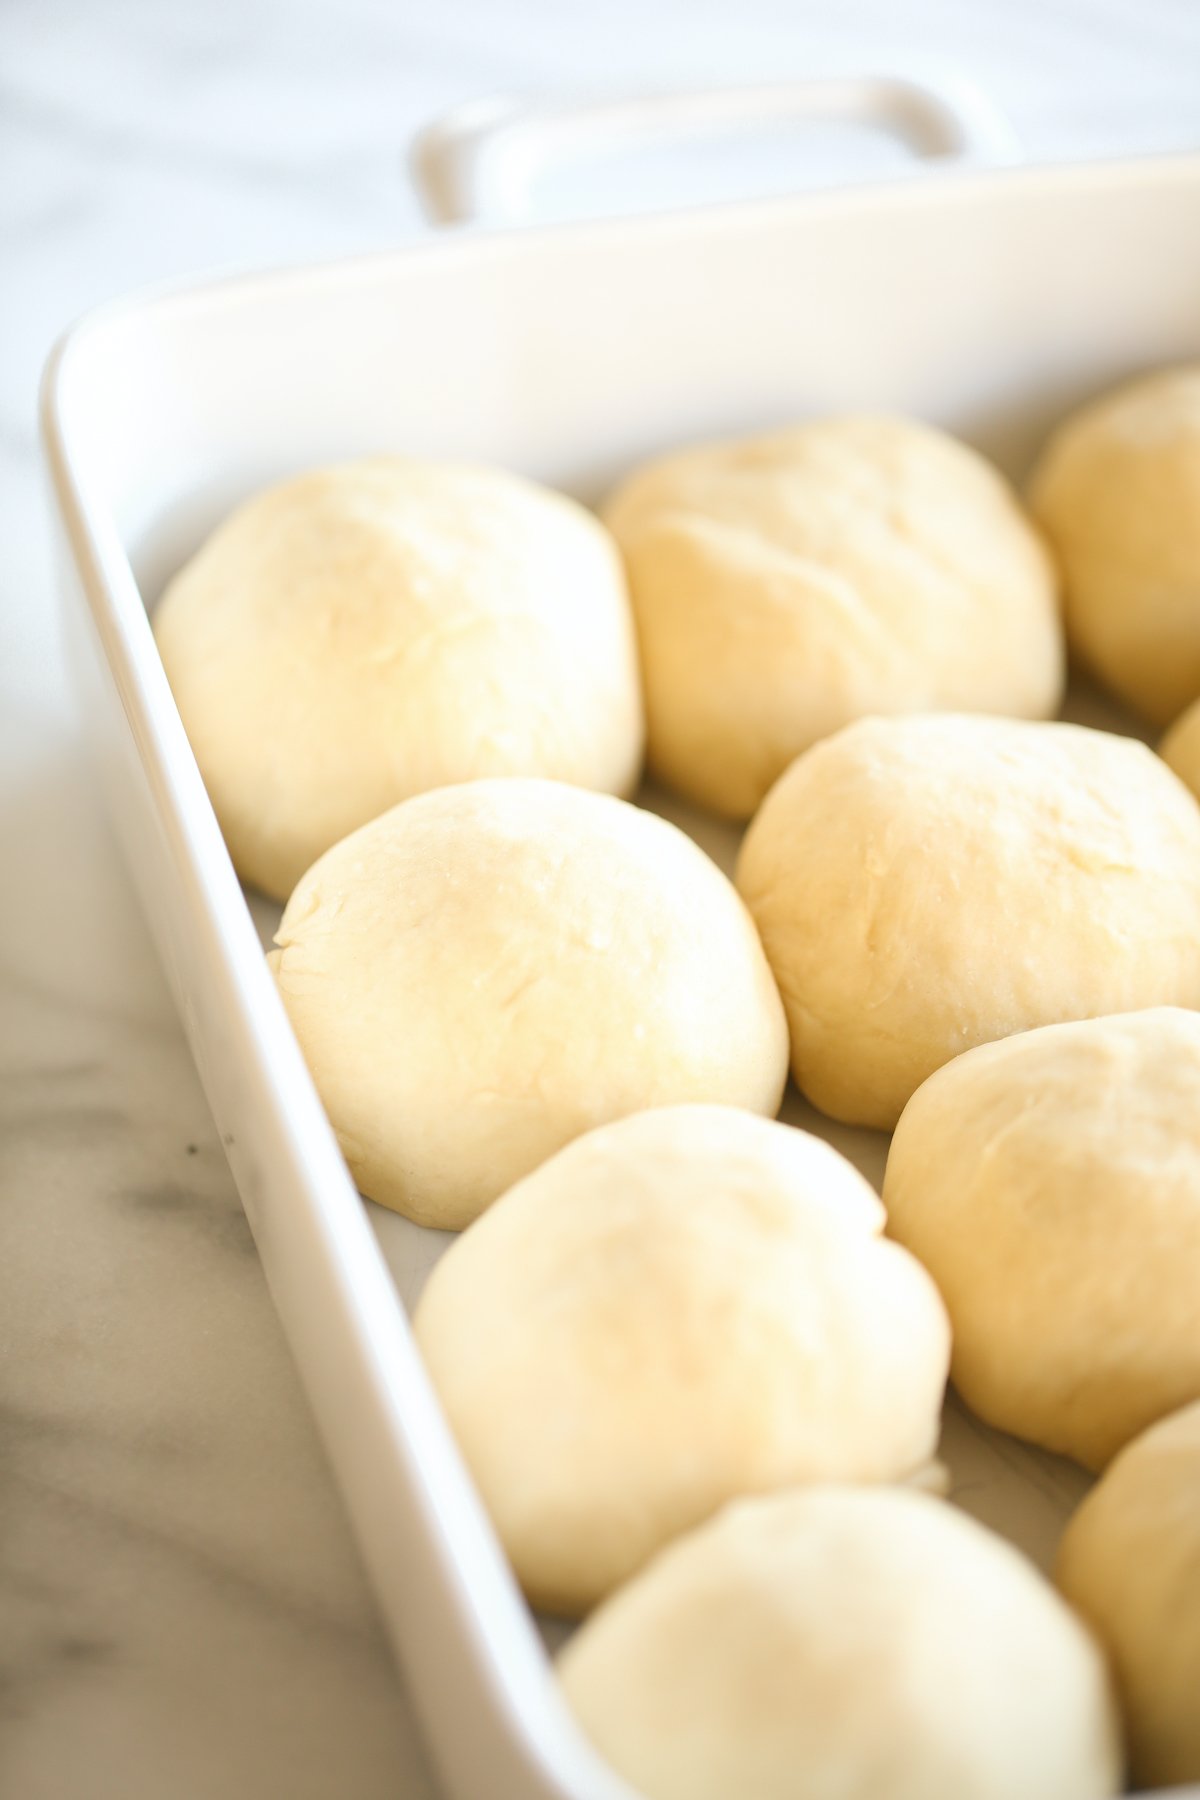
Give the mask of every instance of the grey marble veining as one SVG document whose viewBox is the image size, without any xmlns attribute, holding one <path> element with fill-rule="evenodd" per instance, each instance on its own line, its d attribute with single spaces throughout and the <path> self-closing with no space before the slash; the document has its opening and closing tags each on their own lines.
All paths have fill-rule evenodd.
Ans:
<svg viewBox="0 0 1200 1800">
<path fill-rule="evenodd" d="M 5 1049 L 0 1071 L 0 1265 L 3 1275 L 0 1399 L 0 1788 L 16 1796 L 90 1794 L 243 1792 L 321 1795 L 339 1791 L 340 1772 L 364 1795 L 427 1791 L 387 1652 L 265 1293 L 249 1233 L 179 1034 L 169 1016 L 124 1018 L 110 1005 L 83 1006 L 32 981 L 5 984 Z"/>
<path fill-rule="evenodd" d="M 401 153 L 415 127 L 450 103 L 480 91 L 731 82 L 936 57 L 974 73 L 1008 109 L 1033 157 L 1200 144 L 1200 11 L 1186 0 L 936 0 L 779 3 L 616 0 L 602 7 L 543 0 L 339 0 L 6 0 L 0 10 L 0 1189 L 0 1793 L 4 1800 L 306 1800 L 430 1795 L 434 1792 L 186 1050 L 99 807 L 62 662 L 35 447 L 37 374 L 56 333 L 85 307 L 141 282 L 208 268 L 323 256 L 391 242 L 421 227 Z"/>
</svg>

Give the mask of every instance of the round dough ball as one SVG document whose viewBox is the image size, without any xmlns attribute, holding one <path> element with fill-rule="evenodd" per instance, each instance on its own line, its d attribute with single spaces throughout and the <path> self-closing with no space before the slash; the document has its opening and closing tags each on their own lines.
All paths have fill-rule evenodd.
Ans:
<svg viewBox="0 0 1200 1800">
<path fill-rule="evenodd" d="M 1034 1568 L 1013 1548 L 943 1502 L 910 1491 L 831 1487 L 740 1502 L 667 1550 L 586 1623 L 558 1659 L 564 1695 L 590 1740 L 645 1800 L 935 1800 L 1105 1800 L 1121 1779 L 1118 1727 L 1102 1658 L 1084 1628 Z"/>
<path fill-rule="evenodd" d="M 485 775 L 544 776 L 624 794 L 636 784 L 642 753 L 643 724 L 632 620 L 618 556 L 604 528 L 572 500 L 491 469 L 381 458 L 311 473 L 260 494 L 234 512 L 169 586 L 152 620 L 173 693 L 235 864 L 244 880 L 283 900 L 318 854 L 405 797 Z"/>
<path fill-rule="evenodd" d="M 1161 726 L 1200 694 L 1200 367 L 1165 371 L 1119 389 L 1073 415 L 1052 438 L 1034 475 L 1030 504 L 1057 553 L 1063 573 L 1067 634 L 1073 650 L 1111 690 Z"/>
<path fill-rule="evenodd" d="M 634 473 L 603 512 L 625 555 L 641 645 L 652 769 L 674 788 L 721 813 L 747 817 L 795 755 L 863 715 L 951 709 L 1042 717 L 1056 712 L 1063 684 L 1063 649 L 1051 565 L 1034 530 L 999 473 L 966 446 L 926 426 L 898 419 L 834 418 L 764 437 L 684 451 Z"/>
<path fill-rule="evenodd" d="M 425 1224 L 460 1228 L 520 1177 L 586 1130 L 647 1106 L 695 1100 L 724 1102 L 773 1115 L 786 1082 L 787 1036 L 781 1003 L 751 920 L 728 880 L 691 840 L 664 820 L 622 801 L 553 782 L 512 779 L 460 784 L 407 801 L 335 846 L 303 877 L 284 912 L 271 960 L 285 1005 L 352 1172 L 364 1194 Z"/>
<path fill-rule="evenodd" d="M 984 1420 L 1097 1469 L 1149 1424 L 1200 1393 L 1200 1015 L 1171 1007 L 1050 1026 L 969 1051 L 929 1078 L 906 1107 L 891 1146 L 884 1187 L 890 1234 L 920 1258 L 939 1284 L 954 1323 L 953 1379 L 963 1398 Z"/>
<path fill-rule="evenodd" d="M 1123 1703 L 1134 1778 L 1140 1787 L 1200 1782 L 1200 1405 L 1193 1405 L 1156 1426 L 1124 1450 L 1071 1520 L 1061 1544 L 1057 1575 L 1061 1589 L 1094 1628 L 1108 1651 Z"/>
<path fill-rule="evenodd" d="M 803 1132 L 724 1107 L 684 1106 L 642 1113 L 583 1136 L 510 1191 L 452 1247 L 435 1270 L 416 1313 L 416 1336 L 453 1428 L 526 1593 L 541 1608 L 575 1614 L 592 1605 L 670 1539 L 705 1519 L 731 1497 L 817 1479 L 889 1480 L 919 1469 L 935 1452 L 949 1353 L 949 1326 L 935 1286 L 914 1258 L 882 1238 L 883 1207 L 865 1179 L 828 1144 Z"/>
<path fill-rule="evenodd" d="M 1045 1023 L 1161 1004 L 1200 1005 L 1200 807 L 1160 760 L 1141 743 L 1080 727 L 956 716 L 861 721 L 803 755 L 773 789 L 744 841 L 737 874 L 783 994 L 792 1035 L 792 1066 L 798 1085 L 822 1110 L 851 1123 L 891 1128 L 914 1090 L 938 1067 L 971 1046 Z"/>
</svg>

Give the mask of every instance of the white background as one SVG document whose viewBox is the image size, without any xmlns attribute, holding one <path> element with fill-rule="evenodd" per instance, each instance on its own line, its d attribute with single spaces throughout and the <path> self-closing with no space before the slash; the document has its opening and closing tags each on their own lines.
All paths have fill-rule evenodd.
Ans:
<svg viewBox="0 0 1200 1800">
<path fill-rule="evenodd" d="M 55 334 L 83 308 L 142 281 L 199 270 L 321 256 L 394 242 L 422 228 L 401 155 L 414 129 L 454 101 L 498 88 L 550 94 L 586 88 L 707 85 L 940 62 L 970 73 L 1005 107 L 1033 160 L 1200 145 L 1200 7 L 1185 0 L 925 0 L 811 4 L 431 0 L 0 0 L 0 1678 L 0 1796 L 7 1800 L 250 1800 L 424 1796 L 433 1790 L 259 1274 L 234 1190 L 95 795 L 61 662 L 36 453 L 35 412 L 38 372 Z"/>
</svg>

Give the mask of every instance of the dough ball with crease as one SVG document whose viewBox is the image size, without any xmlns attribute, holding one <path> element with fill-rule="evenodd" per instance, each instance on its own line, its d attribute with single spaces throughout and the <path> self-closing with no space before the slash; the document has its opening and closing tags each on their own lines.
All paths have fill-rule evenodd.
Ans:
<svg viewBox="0 0 1200 1800">
<path fill-rule="evenodd" d="M 861 721 L 804 754 L 772 790 L 744 840 L 736 877 L 763 939 L 788 1010 L 795 1081 L 818 1108 L 851 1123 L 891 1128 L 916 1087 L 941 1065 L 970 1047 L 1039 1025 L 1162 1004 L 1200 1006 L 1200 809 L 1180 781 L 1140 742 L 1067 724 L 932 716 Z"/>
<path fill-rule="evenodd" d="M 542 776 L 625 794 L 637 783 L 644 731 L 633 627 L 619 558 L 606 532 L 588 512 L 563 496 L 494 469 L 381 457 L 303 475 L 256 496 L 234 512 L 171 583 L 153 616 L 156 638 L 178 707 L 236 866 L 246 881 L 283 900 L 309 865 L 336 841 L 406 797 L 447 784 L 485 776 Z"/>
<path fill-rule="evenodd" d="M 1002 476 L 968 447 L 926 425 L 895 418 L 844 417 L 819 420 L 768 435 L 681 451 L 633 472 L 602 512 L 624 552 L 641 644 L 652 770 L 678 791 L 723 814 L 745 818 L 798 753 L 860 716 L 946 709 L 1044 717 L 1056 711 L 1064 681 L 1061 633 L 1052 567 L 1035 531 Z"/>
<path fill-rule="evenodd" d="M 565 1699 L 591 1742 L 644 1800 L 978 1800 L 1105 1800 L 1121 1786 L 1119 1727 L 1102 1656 L 1079 1620 L 1020 1552 L 944 1502 L 902 1489 L 855 1489 L 832 1486 L 740 1502 L 665 1551 L 589 1619 L 558 1658 Z"/>
<path fill-rule="evenodd" d="M 884 1187 L 890 1234 L 920 1258 L 938 1283 L 954 1321 L 953 1379 L 965 1402 L 987 1422 L 1098 1469 L 1147 1425 L 1200 1394 L 1200 1014 L 1175 1008 L 1156 1008 L 1119 1016 L 1048 1026 L 969 1051 L 933 1075 L 909 1101 L 892 1141 Z"/>
<path fill-rule="evenodd" d="M 1060 1548 L 1057 1577 L 1061 1590 L 1093 1627 L 1108 1652 L 1124 1707 L 1134 1780 L 1140 1788 L 1200 1783 L 1200 1404 L 1194 1404 L 1159 1423 L 1124 1449 L 1070 1520 Z"/>
<path fill-rule="evenodd" d="M 914 1258 L 882 1238 L 883 1208 L 866 1180 L 828 1144 L 806 1133 L 726 1107 L 686 1106 L 643 1112 L 580 1138 L 510 1191 L 449 1250 L 434 1272 L 416 1313 L 416 1337 L 454 1430 L 526 1593 L 540 1606 L 573 1614 L 589 1607 L 674 1536 L 702 1521 L 732 1496 L 819 1479 L 882 1481 L 904 1477 L 928 1464 L 936 1445 L 949 1350 L 946 1315 L 933 1283 Z"/>
<path fill-rule="evenodd" d="M 425 1224 L 460 1228 L 522 1175 L 586 1130 L 647 1106 L 690 1101 L 724 1102 L 773 1115 L 786 1081 L 787 1038 L 781 1003 L 751 920 L 728 879 L 681 830 L 623 801 L 558 783 L 515 779 L 460 784 L 408 800 L 335 846 L 302 878 L 283 915 L 271 960 L 281 995 L 352 1172 L 364 1194 Z"/>
<path fill-rule="evenodd" d="M 1075 413 L 1053 435 L 1036 470 L 1030 490 L 1031 507 L 1056 552 L 1062 570 L 1067 634 L 1073 650 L 1108 687 L 1155 724 L 1166 725 L 1200 694 L 1200 365 L 1163 371 L 1116 389 Z"/>
</svg>

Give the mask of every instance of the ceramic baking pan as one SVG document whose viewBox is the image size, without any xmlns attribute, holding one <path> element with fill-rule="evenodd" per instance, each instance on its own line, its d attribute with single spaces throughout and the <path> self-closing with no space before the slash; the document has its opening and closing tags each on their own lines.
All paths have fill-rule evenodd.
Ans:
<svg viewBox="0 0 1200 1800">
<path fill-rule="evenodd" d="M 1039 170 L 954 166 L 1007 153 L 1003 132 L 984 108 L 897 82 L 772 93 L 773 119 L 823 108 L 891 127 L 933 159 L 915 180 L 628 220 L 523 230 L 450 232 L 384 256 L 172 290 L 112 306 L 87 318 L 60 344 L 45 377 L 44 426 L 72 647 L 116 819 L 278 1306 L 447 1792 L 461 1800 L 608 1800 L 628 1792 L 587 1750 L 559 1703 L 541 1639 L 512 1582 L 413 1349 L 405 1313 L 440 1243 L 357 1197 L 264 965 L 261 945 L 275 915 L 239 888 L 157 656 L 147 616 L 167 578 L 231 504 L 260 485 L 313 464 L 388 450 L 493 460 L 591 499 L 636 458 L 690 439 L 770 425 L 822 410 L 885 409 L 915 413 L 962 433 L 1019 477 L 1049 426 L 1085 395 L 1142 369 L 1200 354 L 1200 157 Z M 712 96 L 659 108 L 521 115 L 496 104 L 455 120 L 423 141 L 422 170 L 442 212 L 459 214 L 482 197 L 520 203 L 542 159 L 597 132 L 666 119 L 720 129 L 748 106 Z M 966 1505 L 1047 1562 L 1063 1519 L 1086 1482 L 1079 1470 L 982 1431 L 952 1410 L 944 1449 Z M 822 1126 L 877 1176 L 883 1140 Z M 696 825 L 711 849 L 729 855 L 729 835 Z"/>
</svg>

